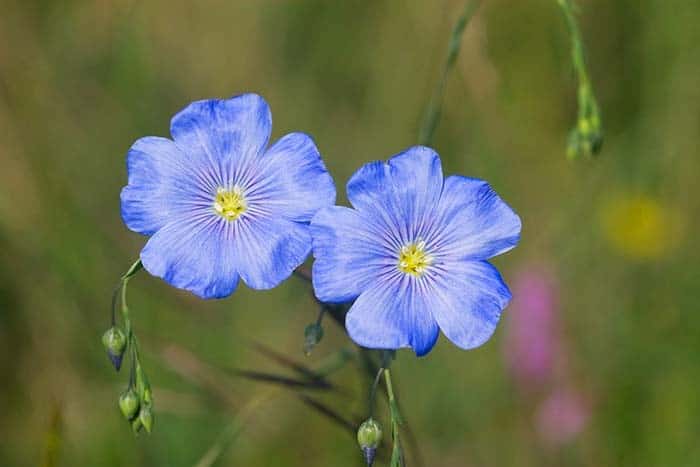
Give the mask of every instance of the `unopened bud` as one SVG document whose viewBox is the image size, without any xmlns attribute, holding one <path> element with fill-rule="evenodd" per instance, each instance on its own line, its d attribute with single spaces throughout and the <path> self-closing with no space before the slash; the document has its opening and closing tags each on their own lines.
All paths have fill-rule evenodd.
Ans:
<svg viewBox="0 0 700 467">
<path fill-rule="evenodd" d="M 304 353 L 308 356 L 316 345 L 320 342 L 323 336 L 323 329 L 320 323 L 313 323 L 305 327 L 304 333 L 305 340 L 304 347 Z"/>
<path fill-rule="evenodd" d="M 153 423 L 154 418 L 152 409 L 150 405 L 144 405 L 141 409 L 139 413 L 139 419 L 144 428 L 145 428 L 146 432 L 150 434 L 152 429 Z"/>
<path fill-rule="evenodd" d="M 152 391 L 149 384 L 149 386 L 148 386 L 144 388 L 142 397 L 144 404 L 148 405 L 152 405 L 153 401 Z"/>
<path fill-rule="evenodd" d="M 363 452 L 366 463 L 368 467 L 372 466 L 376 454 L 376 450 L 381 440 L 382 434 L 382 429 L 378 422 L 371 418 L 369 418 L 360 425 L 357 434 L 358 443 Z"/>
<path fill-rule="evenodd" d="M 141 430 L 143 427 L 142 421 L 141 421 L 140 417 L 136 417 L 131 423 L 132 429 L 134 433 L 134 434 L 138 434 Z"/>
<path fill-rule="evenodd" d="M 140 403 L 139 397 L 133 388 L 129 388 L 120 396 L 119 401 L 119 407 L 124 417 L 128 420 L 133 420 L 138 414 Z"/>
<path fill-rule="evenodd" d="M 104 333 L 102 338 L 102 342 L 112 363 L 117 371 L 119 371 L 122 362 L 122 358 L 127 346 L 127 340 L 125 334 L 120 328 L 113 326 Z"/>
</svg>

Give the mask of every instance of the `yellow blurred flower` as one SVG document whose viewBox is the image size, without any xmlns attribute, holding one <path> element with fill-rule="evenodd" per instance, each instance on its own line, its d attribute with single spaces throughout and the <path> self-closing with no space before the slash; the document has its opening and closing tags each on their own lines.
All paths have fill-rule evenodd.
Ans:
<svg viewBox="0 0 700 467">
<path fill-rule="evenodd" d="M 604 235 L 610 245 L 619 252 L 627 256 L 639 259 L 653 259 L 658 258 L 671 251 L 677 246 L 681 238 L 682 227 L 677 210 L 671 206 L 665 205 L 659 200 L 646 195 L 639 195 L 623 194 L 609 199 L 602 204 L 600 214 L 600 224 Z"/>
</svg>

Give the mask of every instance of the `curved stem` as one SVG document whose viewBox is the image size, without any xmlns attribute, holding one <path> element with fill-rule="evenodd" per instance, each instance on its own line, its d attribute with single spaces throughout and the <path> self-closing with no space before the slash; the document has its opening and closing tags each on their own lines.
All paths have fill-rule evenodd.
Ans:
<svg viewBox="0 0 700 467">
<path fill-rule="evenodd" d="M 369 418 L 373 417 L 375 405 L 376 395 L 377 388 L 384 369 L 383 367 L 380 367 L 372 384 L 370 390 L 368 410 L 369 414 Z"/>
</svg>

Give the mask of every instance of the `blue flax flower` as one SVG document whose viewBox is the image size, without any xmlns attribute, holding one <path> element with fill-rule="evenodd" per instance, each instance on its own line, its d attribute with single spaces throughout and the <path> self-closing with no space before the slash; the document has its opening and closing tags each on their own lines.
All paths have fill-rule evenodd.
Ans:
<svg viewBox="0 0 700 467">
<path fill-rule="evenodd" d="M 170 131 L 173 138 L 147 137 L 137 140 L 128 152 L 128 184 L 121 192 L 121 211 L 124 222 L 132 231 L 151 236 L 140 255 L 145 270 L 176 287 L 188 290 L 203 298 L 220 298 L 230 295 L 236 288 L 240 277 L 251 289 L 270 289 L 288 277 L 307 257 L 311 248 L 309 221 L 319 208 L 335 204 L 335 187 L 311 138 L 303 133 L 289 133 L 267 149 L 271 128 L 271 115 L 267 103 L 257 94 L 245 94 L 226 100 L 205 100 L 194 102 L 172 117 Z"/>
<path fill-rule="evenodd" d="M 486 260 L 513 248 L 520 238 L 521 220 L 484 181 L 458 176 L 443 177 L 439 156 L 432 149 L 417 146 L 397 155 L 387 162 L 372 162 L 359 169 L 348 182 L 347 195 L 354 209 L 336 206 L 323 208 L 312 218 L 311 229 L 314 245 L 313 283 L 316 295 L 322 301 L 339 303 L 355 300 L 346 317 L 347 332 L 357 344 L 371 348 L 394 349 L 410 346 L 418 356 L 427 354 L 435 344 L 440 330 L 460 348 L 469 349 L 485 343 L 493 333 L 502 311 L 512 296 L 496 269 Z"/>
</svg>

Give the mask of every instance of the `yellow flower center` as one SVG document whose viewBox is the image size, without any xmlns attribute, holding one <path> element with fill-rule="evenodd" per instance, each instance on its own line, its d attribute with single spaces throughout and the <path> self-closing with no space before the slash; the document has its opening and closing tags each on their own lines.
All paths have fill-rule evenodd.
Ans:
<svg viewBox="0 0 700 467">
<path fill-rule="evenodd" d="M 228 221 L 233 221 L 240 217 L 247 209 L 247 204 L 242 188 L 235 186 L 230 190 L 219 188 L 217 191 L 213 206 L 216 213 Z"/>
<path fill-rule="evenodd" d="M 399 252 L 398 267 L 402 272 L 418 277 L 422 275 L 426 270 L 427 267 L 433 262 L 433 258 L 425 250 L 426 242 L 421 240 L 420 241 L 404 245 Z"/>
</svg>

